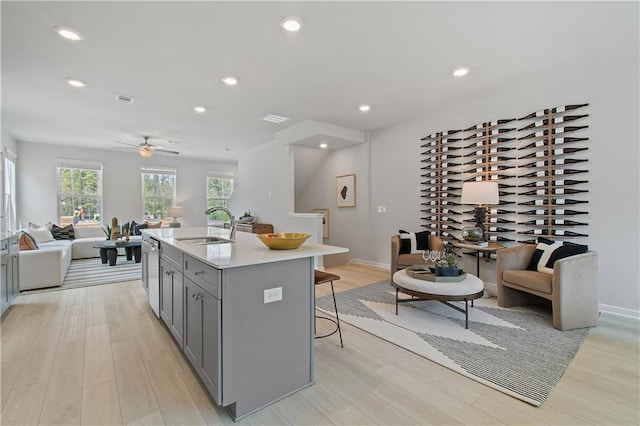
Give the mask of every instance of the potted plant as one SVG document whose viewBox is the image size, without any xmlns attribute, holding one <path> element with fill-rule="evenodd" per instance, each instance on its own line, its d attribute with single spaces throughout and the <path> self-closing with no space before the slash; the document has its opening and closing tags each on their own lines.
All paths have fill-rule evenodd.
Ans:
<svg viewBox="0 0 640 426">
<path fill-rule="evenodd" d="M 435 271 L 437 276 L 458 276 L 460 273 L 460 268 L 458 268 L 458 256 L 454 253 L 448 253 L 436 263 Z"/>
<path fill-rule="evenodd" d="M 243 215 L 239 218 L 238 223 L 251 223 L 255 222 L 255 219 L 253 215 L 250 210 L 246 210 Z"/>
</svg>

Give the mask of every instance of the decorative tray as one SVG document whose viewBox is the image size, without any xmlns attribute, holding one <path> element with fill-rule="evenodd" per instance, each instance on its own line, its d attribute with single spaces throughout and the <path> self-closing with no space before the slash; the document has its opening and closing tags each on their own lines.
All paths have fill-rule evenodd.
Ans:
<svg viewBox="0 0 640 426">
<path fill-rule="evenodd" d="M 414 265 L 406 268 L 407 275 L 408 275 L 412 278 L 435 282 L 459 282 L 463 281 L 466 277 L 466 273 L 461 270 L 459 276 L 437 276 L 432 272 L 432 268 L 426 266 L 420 265 Z"/>
</svg>

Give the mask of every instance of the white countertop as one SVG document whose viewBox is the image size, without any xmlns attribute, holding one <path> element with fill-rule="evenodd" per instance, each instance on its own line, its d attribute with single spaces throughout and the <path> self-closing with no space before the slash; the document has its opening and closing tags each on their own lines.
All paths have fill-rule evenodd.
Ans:
<svg viewBox="0 0 640 426">
<path fill-rule="evenodd" d="M 179 241 L 178 238 L 219 237 L 229 239 L 230 230 L 213 227 L 190 227 L 185 228 L 171 228 L 145 229 L 141 231 L 158 240 L 163 244 L 168 244 L 219 269 L 229 268 L 318 256 L 349 252 L 348 248 L 317 244 L 306 242 L 297 249 L 289 250 L 272 250 L 268 248 L 258 239 L 256 234 L 237 231 L 235 242 L 229 243 L 202 245 L 191 244 L 187 241 Z"/>
</svg>

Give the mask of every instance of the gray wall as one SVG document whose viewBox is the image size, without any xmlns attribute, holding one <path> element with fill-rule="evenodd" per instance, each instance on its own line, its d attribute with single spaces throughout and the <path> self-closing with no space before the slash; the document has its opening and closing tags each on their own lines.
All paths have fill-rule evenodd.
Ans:
<svg viewBox="0 0 640 426">
<path fill-rule="evenodd" d="M 206 161 L 163 155 L 155 155 L 149 159 L 143 159 L 134 152 L 87 149 L 55 145 L 29 143 L 19 141 L 17 145 L 18 155 L 17 171 L 18 219 L 24 227 L 31 221 L 40 224 L 50 221 L 57 222 L 57 195 L 56 158 L 98 161 L 103 163 L 103 217 L 109 219 L 115 215 L 121 222 L 133 220 L 142 221 L 143 215 L 141 197 L 141 165 L 177 168 L 176 188 L 177 204 L 184 207 L 184 217 L 179 219 L 183 226 L 202 226 L 206 224 L 206 217 L 203 213 L 206 208 L 206 171 L 237 172 L 237 164 Z"/>
</svg>

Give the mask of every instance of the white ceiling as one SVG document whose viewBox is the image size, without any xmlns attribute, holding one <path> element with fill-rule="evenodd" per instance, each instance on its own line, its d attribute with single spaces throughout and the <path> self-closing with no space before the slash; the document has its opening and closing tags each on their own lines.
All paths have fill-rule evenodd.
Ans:
<svg viewBox="0 0 640 426">
<path fill-rule="evenodd" d="M 17 140 L 111 149 L 116 141 L 141 142 L 141 134 L 182 143 L 168 146 L 184 156 L 233 161 L 244 150 L 273 139 L 273 135 L 293 125 L 312 120 L 366 132 L 427 115 L 432 110 L 490 90 L 498 90 L 502 81 L 530 78 L 578 63 L 614 60 L 628 54 L 623 46 L 637 46 L 637 16 L 612 3 L 498 2 L 116 2 L 2 2 L 2 127 Z M 278 24 L 287 15 L 298 15 L 305 24 L 298 34 L 285 33 Z M 83 34 L 85 40 L 75 43 L 60 38 L 52 29 L 57 25 L 72 27 Z M 265 122 L 259 118 L 269 113 L 292 117 L 282 125 Z M 471 73 L 463 79 L 452 78 L 451 70 L 463 65 L 471 67 Z M 69 77 L 80 78 L 89 84 L 83 89 L 72 88 L 64 80 Z M 220 79 L 230 73 L 240 80 L 236 87 L 225 86 Z M 114 101 L 116 93 L 136 97 L 133 105 Z M 208 113 L 199 116 L 191 109 L 198 104 L 208 107 Z M 367 114 L 357 111 L 361 102 L 373 105 Z"/>
</svg>

